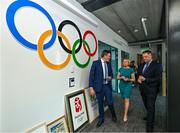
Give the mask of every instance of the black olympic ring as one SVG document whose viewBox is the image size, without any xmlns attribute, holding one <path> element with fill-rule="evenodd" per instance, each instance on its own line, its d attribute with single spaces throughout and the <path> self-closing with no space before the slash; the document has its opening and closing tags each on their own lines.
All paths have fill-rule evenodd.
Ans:
<svg viewBox="0 0 180 133">
<path fill-rule="evenodd" d="M 58 28 L 58 31 L 62 32 L 63 27 L 68 24 L 73 26 L 77 31 L 79 35 L 80 42 L 78 47 L 75 51 L 75 53 L 78 53 L 80 50 L 82 46 L 82 36 L 80 31 L 76 24 L 69 20 L 65 20 L 61 23 L 60 24 Z M 69 49 L 65 46 L 61 37 L 58 37 L 59 42 L 62 47 L 67 53 L 72 54 L 72 50 Z"/>
</svg>

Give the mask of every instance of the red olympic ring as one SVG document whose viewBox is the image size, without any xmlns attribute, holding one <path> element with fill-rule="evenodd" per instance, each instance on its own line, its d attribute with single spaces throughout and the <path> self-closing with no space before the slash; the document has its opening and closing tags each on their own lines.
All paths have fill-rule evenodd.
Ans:
<svg viewBox="0 0 180 133">
<path fill-rule="evenodd" d="M 98 47 L 98 43 L 96 38 L 93 32 L 89 30 L 85 32 L 83 36 L 83 40 L 85 40 L 88 34 L 92 35 L 95 41 L 95 43 L 96 47 L 94 52 L 90 53 L 86 47 L 85 43 L 84 45 L 83 43 L 83 47 L 85 51 L 87 54 L 88 55 L 92 57 L 93 56 L 96 54 Z"/>
</svg>

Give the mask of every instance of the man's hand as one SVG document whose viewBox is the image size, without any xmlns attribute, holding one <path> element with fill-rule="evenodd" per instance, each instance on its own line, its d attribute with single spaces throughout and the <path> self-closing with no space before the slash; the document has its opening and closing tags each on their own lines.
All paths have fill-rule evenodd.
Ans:
<svg viewBox="0 0 180 133">
<path fill-rule="evenodd" d="M 95 95 L 95 91 L 94 91 L 93 87 L 90 87 L 90 95 L 93 96 Z"/>
<path fill-rule="evenodd" d="M 147 79 L 143 76 L 140 76 L 138 77 L 142 80 L 140 81 L 145 81 Z"/>
<path fill-rule="evenodd" d="M 110 77 L 109 75 L 106 79 L 109 81 L 113 80 L 112 79 L 111 75 Z"/>
<path fill-rule="evenodd" d="M 147 79 L 143 76 L 139 76 L 138 80 L 138 84 L 139 82 L 140 84 Z"/>
<path fill-rule="evenodd" d="M 138 78 L 138 83 L 140 83 L 141 85 L 142 82 L 140 78 Z"/>
</svg>

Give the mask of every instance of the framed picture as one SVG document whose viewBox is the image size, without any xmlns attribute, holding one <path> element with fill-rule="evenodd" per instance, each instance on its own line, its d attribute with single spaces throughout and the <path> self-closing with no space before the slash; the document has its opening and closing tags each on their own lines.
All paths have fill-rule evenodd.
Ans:
<svg viewBox="0 0 180 133">
<path fill-rule="evenodd" d="M 92 98 L 92 96 L 90 96 L 90 90 L 88 86 L 86 89 L 85 87 L 85 94 L 87 106 L 89 118 L 89 122 L 92 123 L 99 115 L 98 106 L 98 102 L 95 94 Z"/>
<path fill-rule="evenodd" d="M 46 122 L 41 122 L 43 123 L 40 123 L 29 129 L 24 132 L 27 133 L 38 133 L 42 132 L 43 133 L 47 133 L 46 124 Z"/>
<path fill-rule="evenodd" d="M 66 121 L 65 116 L 61 116 L 63 117 L 59 118 L 56 120 L 52 122 L 47 125 L 47 129 L 48 133 L 65 133 L 69 132 Z"/>
<path fill-rule="evenodd" d="M 84 90 L 80 90 L 80 91 L 75 92 L 71 94 L 69 94 L 65 96 L 66 108 L 68 119 L 68 121 L 71 133 L 72 132 L 76 132 L 81 130 L 84 126 L 88 124 L 89 120 L 87 109 L 86 101 L 85 97 Z"/>
</svg>

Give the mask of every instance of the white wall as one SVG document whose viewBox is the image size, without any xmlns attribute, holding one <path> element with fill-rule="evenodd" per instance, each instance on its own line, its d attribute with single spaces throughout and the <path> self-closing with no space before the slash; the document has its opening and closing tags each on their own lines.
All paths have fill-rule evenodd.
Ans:
<svg viewBox="0 0 180 133">
<path fill-rule="evenodd" d="M 77 67 L 72 59 L 66 67 L 60 70 L 52 70 L 43 64 L 40 59 L 37 52 L 24 47 L 12 36 L 7 26 L 5 17 L 7 8 L 14 0 L 1 0 L 0 5 L 2 5 L 1 10 L 2 15 L 0 23 L 1 23 L 0 37 L 1 41 L 1 60 L 1 75 L 2 77 L 1 82 L 1 102 L 2 106 L 0 112 L 2 115 L 1 121 L 2 123 L 1 132 L 15 132 L 22 131 L 40 122 L 45 121 L 49 122 L 59 117 L 64 114 L 64 95 L 76 90 L 84 88 L 88 86 L 89 69 L 93 60 L 97 59 L 97 55 L 91 59 L 90 65 L 86 69 L 81 69 Z M 88 23 L 69 11 L 63 8 L 51 0 L 41 1 L 43 0 L 32 0 L 39 4 L 49 12 L 56 24 L 56 28 L 58 28 L 59 23 L 66 19 L 71 20 L 77 24 L 83 34 L 86 29 L 91 29 L 96 35 L 97 39 L 107 43 L 119 49 L 119 65 L 121 60 L 120 50 L 128 51 L 131 55 L 131 48 L 117 44 L 113 40 L 115 39 L 127 43 L 125 41 L 94 16 L 89 13 L 80 5 L 74 0 L 68 0 L 98 23 L 99 27 L 95 27 Z M 43 14 L 32 8 L 23 8 L 17 12 L 15 19 L 16 25 L 23 36 L 32 42 L 36 43 L 40 35 L 46 30 L 51 29 L 49 22 Z M 45 52 L 49 60 L 55 63 L 62 62 L 67 55 L 59 45 L 57 39 L 55 43 L 50 49 Z M 78 37 L 77 33 L 74 29 L 67 26 L 63 31 L 70 40 L 71 44 Z M 68 81 L 69 77 L 75 77 L 76 84 L 74 88 L 69 88 Z M 82 51 L 76 56 L 82 62 L 88 58 Z M 87 39 L 90 44 L 93 44 L 93 40 Z M 94 46 L 90 45 L 91 49 L 94 50 Z M 74 68 L 74 73 L 69 72 Z"/>
<path fill-rule="evenodd" d="M 133 46 L 129 47 L 131 48 L 131 55 L 130 59 L 135 61 L 136 64 L 137 62 L 137 54 L 141 54 L 140 46 Z"/>
</svg>

